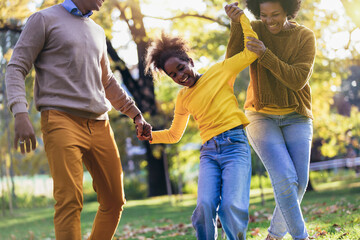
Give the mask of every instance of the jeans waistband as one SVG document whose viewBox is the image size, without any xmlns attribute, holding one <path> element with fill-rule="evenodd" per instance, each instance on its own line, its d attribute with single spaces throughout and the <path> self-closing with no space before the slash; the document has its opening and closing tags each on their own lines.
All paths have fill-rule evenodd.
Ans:
<svg viewBox="0 0 360 240">
<path fill-rule="evenodd" d="M 244 125 L 241 125 L 237 126 L 231 129 L 230 130 L 241 129 L 245 128 L 242 126 Z M 228 131 L 229 131 L 229 130 L 228 130 Z"/>
<path fill-rule="evenodd" d="M 224 138 L 225 138 L 229 135 L 227 134 L 232 134 L 228 132 L 231 132 L 229 131 L 236 130 L 243 130 L 244 128 L 244 126 L 243 125 L 239 125 L 235 127 L 225 131 L 225 132 L 219 134 L 210 139 L 204 143 L 206 145 L 210 143 L 211 141 L 215 141 L 215 142 L 219 140 L 217 139 Z"/>
</svg>

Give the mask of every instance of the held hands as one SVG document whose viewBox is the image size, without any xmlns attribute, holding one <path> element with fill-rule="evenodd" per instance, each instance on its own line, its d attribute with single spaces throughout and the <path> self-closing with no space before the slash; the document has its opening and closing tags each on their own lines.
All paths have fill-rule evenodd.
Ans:
<svg viewBox="0 0 360 240">
<path fill-rule="evenodd" d="M 141 114 L 139 114 L 134 118 L 134 122 L 136 126 L 136 131 L 138 139 L 142 141 L 145 140 L 151 141 L 152 139 L 152 126 L 148 123 L 145 120 Z"/>
<path fill-rule="evenodd" d="M 248 41 L 249 40 L 246 44 L 247 49 L 255 53 L 259 57 L 260 57 L 265 53 L 266 49 L 266 47 L 262 41 L 258 39 L 251 37 L 247 37 Z"/>
<path fill-rule="evenodd" d="M 243 10 L 238 7 L 238 2 L 234 2 L 234 3 L 229 4 L 224 7 L 225 9 L 225 11 L 229 18 L 234 22 L 240 22 L 240 16 L 244 13 Z"/>
<path fill-rule="evenodd" d="M 14 148 L 16 149 L 18 148 L 18 144 L 20 145 L 20 149 L 22 154 L 25 154 L 25 146 L 26 148 L 26 152 L 28 153 L 32 150 L 36 150 L 36 139 L 33 127 L 30 121 L 28 113 L 23 112 L 25 113 L 17 113 L 15 116 L 15 123 L 14 130 L 15 128 Z"/>
</svg>

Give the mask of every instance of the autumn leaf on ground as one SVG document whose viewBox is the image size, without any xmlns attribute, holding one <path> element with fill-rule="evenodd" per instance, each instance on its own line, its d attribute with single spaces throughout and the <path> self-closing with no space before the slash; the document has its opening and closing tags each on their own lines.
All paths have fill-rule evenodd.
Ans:
<svg viewBox="0 0 360 240">
<path fill-rule="evenodd" d="M 34 240 L 35 238 L 34 232 L 33 231 L 29 231 L 29 240 Z"/>
<path fill-rule="evenodd" d="M 341 226 L 337 224 L 333 224 L 332 227 L 338 232 L 340 232 L 342 228 Z"/>
<path fill-rule="evenodd" d="M 130 226 L 124 226 L 123 230 L 121 234 L 118 233 L 115 235 L 117 240 L 129 239 L 130 238 L 135 238 L 143 240 L 148 239 L 158 239 L 160 235 L 167 231 L 177 231 L 174 233 L 170 233 L 169 235 L 170 237 L 174 236 L 178 236 L 185 235 L 185 233 L 188 229 L 192 228 L 192 224 L 188 224 L 181 223 L 177 224 L 171 224 L 164 226 L 156 226 L 154 227 L 142 226 L 138 229 L 131 229 Z M 147 238 L 141 235 L 142 234 L 149 234 L 149 233 L 153 234 L 152 238 Z"/>
<path fill-rule="evenodd" d="M 327 232 L 326 230 L 322 230 L 320 227 L 316 227 L 314 230 L 315 232 L 313 236 L 312 234 L 312 238 L 316 238 L 320 236 L 324 236 L 328 233 Z"/>
<path fill-rule="evenodd" d="M 256 211 L 252 214 L 250 214 L 249 218 L 249 222 L 259 222 L 266 221 L 271 219 L 272 214 L 269 213 L 264 210 L 259 210 L 261 211 Z"/>
<path fill-rule="evenodd" d="M 333 205 L 326 207 L 326 212 L 329 213 L 336 213 L 338 211 L 339 207 L 336 205 Z"/>
<path fill-rule="evenodd" d="M 356 217 L 356 218 L 351 221 L 356 224 L 360 223 L 360 217 Z"/>
<path fill-rule="evenodd" d="M 343 234 L 337 239 L 344 239 L 342 238 L 346 236 L 350 234 L 347 232 Z"/>
<path fill-rule="evenodd" d="M 255 229 L 251 229 L 251 235 L 254 236 L 261 236 L 260 231 L 260 229 L 258 228 L 253 228 Z"/>
</svg>

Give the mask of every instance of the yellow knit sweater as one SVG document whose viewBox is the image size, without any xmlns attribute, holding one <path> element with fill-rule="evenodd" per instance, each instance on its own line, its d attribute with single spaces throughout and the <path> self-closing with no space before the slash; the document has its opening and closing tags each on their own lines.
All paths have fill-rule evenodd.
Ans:
<svg viewBox="0 0 360 240">
<path fill-rule="evenodd" d="M 250 82 L 248 87 L 245 105 L 245 109 L 254 109 L 258 111 L 266 106 L 276 106 L 280 108 L 288 109 L 294 107 L 295 111 L 310 118 L 313 118 L 311 106 L 311 91 L 309 81 L 313 68 L 316 51 L 316 42 L 314 34 L 311 30 L 294 22 L 297 26 L 288 30 L 284 30 L 275 35 L 270 33 L 261 21 L 253 21 L 251 24 L 254 30 L 258 35 L 259 39 L 263 42 L 267 49 L 263 55 L 250 65 Z M 232 22 L 230 39 L 228 44 L 227 53 L 227 57 L 230 57 L 244 49 L 244 45 L 242 28 L 239 23 Z"/>
<path fill-rule="evenodd" d="M 254 53 L 246 49 L 230 58 L 229 58 L 210 67 L 200 78 L 194 86 L 190 88 L 186 87 L 182 88 L 179 92 L 176 101 L 174 116 L 170 129 L 152 132 L 153 138 L 152 143 L 177 143 L 181 138 L 187 125 L 190 113 L 193 116 L 199 127 L 201 139 L 203 143 L 215 136 L 223 132 L 242 124 L 246 126 L 249 122 L 244 113 L 239 109 L 237 100 L 234 94 L 233 89 L 234 84 L 237 74 L 251 64 L 257 57 Z M 257 37 L 256 33 L 252 30 L 248 18 L 242 13 L 240 20 L 243 27 L 243 31 L 245 36 Z"/>
</svg>

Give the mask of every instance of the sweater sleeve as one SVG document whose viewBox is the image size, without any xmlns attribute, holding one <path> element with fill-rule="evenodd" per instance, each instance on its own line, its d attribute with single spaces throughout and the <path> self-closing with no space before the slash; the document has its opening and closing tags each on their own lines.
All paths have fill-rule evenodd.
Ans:
<svg viewBox="0 0 360 240">
<path fill-rule="evenodd" d="M 313 67 L 316 51 L 316 42 L 314 34 L 310 31 L 306 33 L 306 34 L 299 47 L 298 55 L 296 56 L 295 61 L 290 64 L 287 63 L 278 58 L 271 50 L 267 49 L 261 58 L 259 58 L 259 64 L 268 69 L 274 76 L 278 80 L 287 87 L 294 91 L 298 91 L 302 89 L 307 83 L 312 73 Z"/>
<path fill-rule="evenodd" d="M 12 55 L 6 70 L 5 78 L 7 98 L 8 100 L 8 106 L 14 115 L 21 112 L 27 112 L 27 106 L 25 86 L 25 78 L 31 69 L 34 62 L 44 47 L 46 36 L 46 29 L 43 15 L 39 13 L 35 13 L 29 17 L 21 34 L 16 44 Z"/>
<path fill-rule="evenodd" d="M 257 55 L 253 52 L 249 50 L 245 47 L 243 50 L 230 58 L 224 60 L 223 63 L 224 70 L 226 70 L 230 71 L 234 73 L 238 73 L 245 69 L 247 67 L 254 61 L 257 59 Z M 245 14 L 240 15 L 240 20 L 242 27 L 244 36 L 243 39 L 245 46 L 248 41 L 247 37 L 251 37 L 258 38 L 256 33 L 253 30 L 248 19 Z"/>
<path fill-rule="evenodd" d="M 229 41 L 227 46 L 226 57 L 227 58 L 229 58 L 240 52 L 244 50 L 245 47 L 244 42 L 244 35 L 241 23 L 232 21 L 231 23 L 230 30 L 230 36 Z"/>
<path fill-rule="evenodd" d="M 184 109 L 182 107 L 182 101 L 178 95 L 175 107 L 174 116 L 174 118 L 171 125 L 169 129 L 157 131 L 153 131 L 152 134 L 153 139 L 150 144 L 163 143 L 172 144 L 180 141 L 188 123 L 189 118 L 190 114 Z"/>
<path fill-rule="evenodd" d="M 126 92 L 121 86 L 116 79 L 113 74 L 110 68 L 109 60 L 107 55 L 107 51 L 106 40 L 104 42 L 103 56 L 101 60 L 102 74 L 102 83 L 104 87 L 105 91 L 106 97 L 110 102 L 115 109 L 127 115 L 128 117 L 133 118 L 138 114 L 141 113 L 139 109 L 136 106 L 134 101 Z"/>
</svg>

